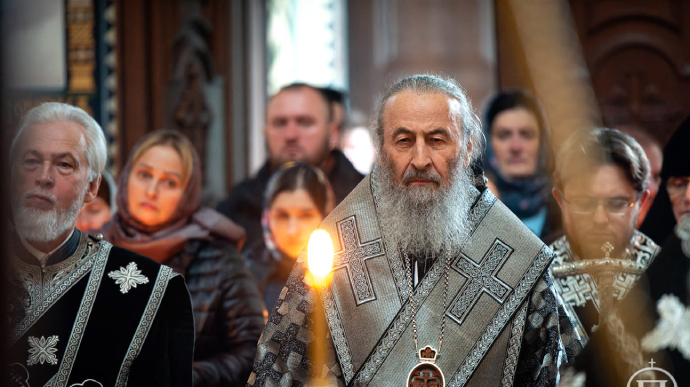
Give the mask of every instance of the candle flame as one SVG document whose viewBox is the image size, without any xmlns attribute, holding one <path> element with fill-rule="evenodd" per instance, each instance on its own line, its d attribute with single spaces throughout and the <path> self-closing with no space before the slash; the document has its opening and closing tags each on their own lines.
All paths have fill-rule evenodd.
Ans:
<svg viewBox="0 0 690 387">
<path fill-rule="evenodd" d="M 310 236 L 307 248 L 308 267 L 313 276 L 317 278 L 322 279 L 332 270 L 334 249 L 329 235 L 325 230 L 317 229 Z"/>
</svg>

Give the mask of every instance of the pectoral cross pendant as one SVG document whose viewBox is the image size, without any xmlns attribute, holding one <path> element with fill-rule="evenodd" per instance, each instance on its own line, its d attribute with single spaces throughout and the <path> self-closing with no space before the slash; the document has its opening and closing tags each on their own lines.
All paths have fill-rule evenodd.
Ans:
<svg viewBox="0 0 690 387">
<path fill-rule="evenodd" d="M 413 367 L 408 376 L 407 387 L 445 387 L 445 378 L 440 368 L 435 364 L 437 356 L 437 351 L 428 346 L 419 350 L 419 363 Z"/>
</svg>

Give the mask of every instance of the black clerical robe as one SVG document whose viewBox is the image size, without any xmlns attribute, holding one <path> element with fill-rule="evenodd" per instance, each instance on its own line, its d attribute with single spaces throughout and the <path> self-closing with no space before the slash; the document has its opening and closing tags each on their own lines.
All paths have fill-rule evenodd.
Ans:
<svg viewBox="0 0 690 387">
<path fill-rule="evenodd" d="M 563 337 L 570 363 L 587 344 L 594 328 L 599 324 L 599 290 L 594 278 L 588 274 L 579 274 L 560 278 L 554 278 L 554 284 L 557 291 L 564 303 L 565 315 L 569 318 L 574 329 L 574 334 L 565 333 L 568 337 Z M 638 264 L 640 267 L 647 268 L 654 259 L 660 250 L 659 246 L 648 237 L 639 231 L 635 231 L 631 241 L 629 253 L 627 259 Z M 555 258 L 549 268 L 549 274 L 555 268 L 583 260 L 572 251 L 567 236 L 563 236 L 552 243 L 550 247 L 555 254 Z M 618 301 L 623 300 L 638 281 L 639 276 L 619 272 L 614 279 L 614 299 Z M 577 342 L 568 342 L 574 337 Z"/>
<path fill-rule="evenodd" d="M 10 326 L 9 349 L 10 357 L 8 386 L 191 386 L 194 328 L 190 298 L 182 277 L 174 273 L 171 269 L 152 260 L 75 230 L 69 240 L 49 257 L 44 268 L 23 246 L 15 235 L 11 244 L 7 282 Z"/>
<path fill-rule="evenodd" d="M 275 305 L 259 342 L 253 373 L 247 383 L 251 386 L 297 386 L 312 385 L 314 377 L 323 377 L 340 386 L 405 386 L 419 363 L 412 333 L 418 330 L 419 351 L 428 346 L 438 349 L 442 319 L 445 314 L 443 345 L 435 364 L 442 370 L 446 386 L 551 386 L 556 384 L 558 376 L 557 368 L 565 356 L 560 337 L 557 298 L 546 270 L 553 257 L 549 249 L 487 190 L 474 192 L 474 203 L 468 216 L 469 240 L 457 255 L 452 256 L 449 268 L 438 258 L 412 292 L 412 306 L 403 255 L 383 231 L 376 208 L 377 190 L 375 177 L 367 177 L 355 189 L 319 226 L 329 233 L 335 248 L 333 280 L 327 287 L 317 290 L 306 279 L 306 253 L 302 253 Z M 314 324 L 324 315 L 328 332 L 325 351 L 319 359 L 313 355 L 318 330 Z M 444 311 L 445 270 L 448 270 L 447 306 Z M 435 385 L 426 381 L 419 385 Z"/>
<path fill-rule="evenodd" d="M 674 376 L 678 386 L 690 386 L 690 249 L 683 250 L 682 245 L 683 241 L 673 232 L 663 244 L 661 253 L 647 271 L 649 282 L 649 294 L 656 307 L 652 316 L 654 327 L 644 334 L 641 340 L 642 348 L 649 352 L 664 350 L 668 357 L 664 368 Z M 690 218 L 685 221 L 690 224 Z M 690 246 L 688 240 L 684 242 Z"/>
</svg>

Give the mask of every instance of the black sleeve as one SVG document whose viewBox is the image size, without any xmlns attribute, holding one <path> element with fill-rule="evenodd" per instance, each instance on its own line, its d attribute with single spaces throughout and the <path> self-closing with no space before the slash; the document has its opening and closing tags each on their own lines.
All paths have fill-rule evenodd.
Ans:
<svg viewBox="0 0 690 387">
<path fill-rule="evenodd" d="M 559 325 L 559 320 L 556 291 L 548 274 L 546 272 L 537 283 L 529 297 L 529 304 L 523 338 L 514 382 L 514 386 L 529 387 L 535 387 L 556 386 L 558 378 L 558 368 L 565 355 L 565 349 L 560 338 Z"/>
<path fill-rule="evenodd" d="M 222 290 L 219 310 L 217 317 L 219 322 L 224 327 L 219 331 L 224 336 L 218 337 L 219 342 L 224 340 L 223 351 L 205 359 L 194 361 L 194 383 L 195 387 L 224 386 L 244 386 L 251 372 L 257 344 L 264 327 L 264 310 L 263 303 L 253 279 L 245 264 L 244 260 L 237 250 L 228 245 L 224 250 L 228 256 L 224 262 L 225 272 L 219 286 Z"/>
<path fill-rule="evenodd" d="M 127 382 L 127 386 L 155 386 L 192 387 L 192 367 L 194 347 L 194 322 L 190 296 L 182 276 L 176 276 L 169 281 L 164 297 L 141 352 L 134 362 Z"/>
</svg>

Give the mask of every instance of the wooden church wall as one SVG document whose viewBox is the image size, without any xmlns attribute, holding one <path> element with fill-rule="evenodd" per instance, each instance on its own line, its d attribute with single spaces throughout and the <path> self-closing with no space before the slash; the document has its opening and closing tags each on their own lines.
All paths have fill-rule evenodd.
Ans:
<svg viewBox="0 0 690 387">
<path fill-rule="evenodd" d="M 586 77 L 590 81 L 603 124 L 609 126 L 634 125 L 643 128 L 664 143 L 679 123 L 690 111 L 690 2 L 682 0 L 659 0 L 655 1 L 633 0 L 569 0 L 570 11 L 588 73 Z M 532 89 L 533 85 L 528 76 L 523 52 L 515 45 L 514 31 L 516 30 L 506 5 L 510 1 L 496 0 L 498 67 L 499 84 L 501 88 L 520 86 Z"/>
<path fill-rule="evenodd" d="M 232 158 L 229 150 L 233 148 L 231 129 L 232 116 L 231 73 L 231 2 L 219 0 L 119 0 L 117 4 L 118 24 L 118 119 L 120 130 L 118 158 L 122 164 L 135 144 L 145 134 L 156 129 L 167 128 L 180 130 L 190 138 L 201 155 L 205 171 L 205 188 L 216 201 L 232 184 Z"/>
<path fill-rule="evenodd" d="M 352 108 L 369 115 L 381 93 L 401 76 L 422 72 L 440 73 L 454 78 L 465 88 L 475 107 L 479 109 L 496 88 L 495 67 L 495 51 L 493 29 L 493 12 L 491 2 L 480 0 L 407 0 L 403 1 L 389 0 L 372 1 L 366 0 L 350 0 L 348 4 L 348 31 L 350 96 Z"/>
</svg>

